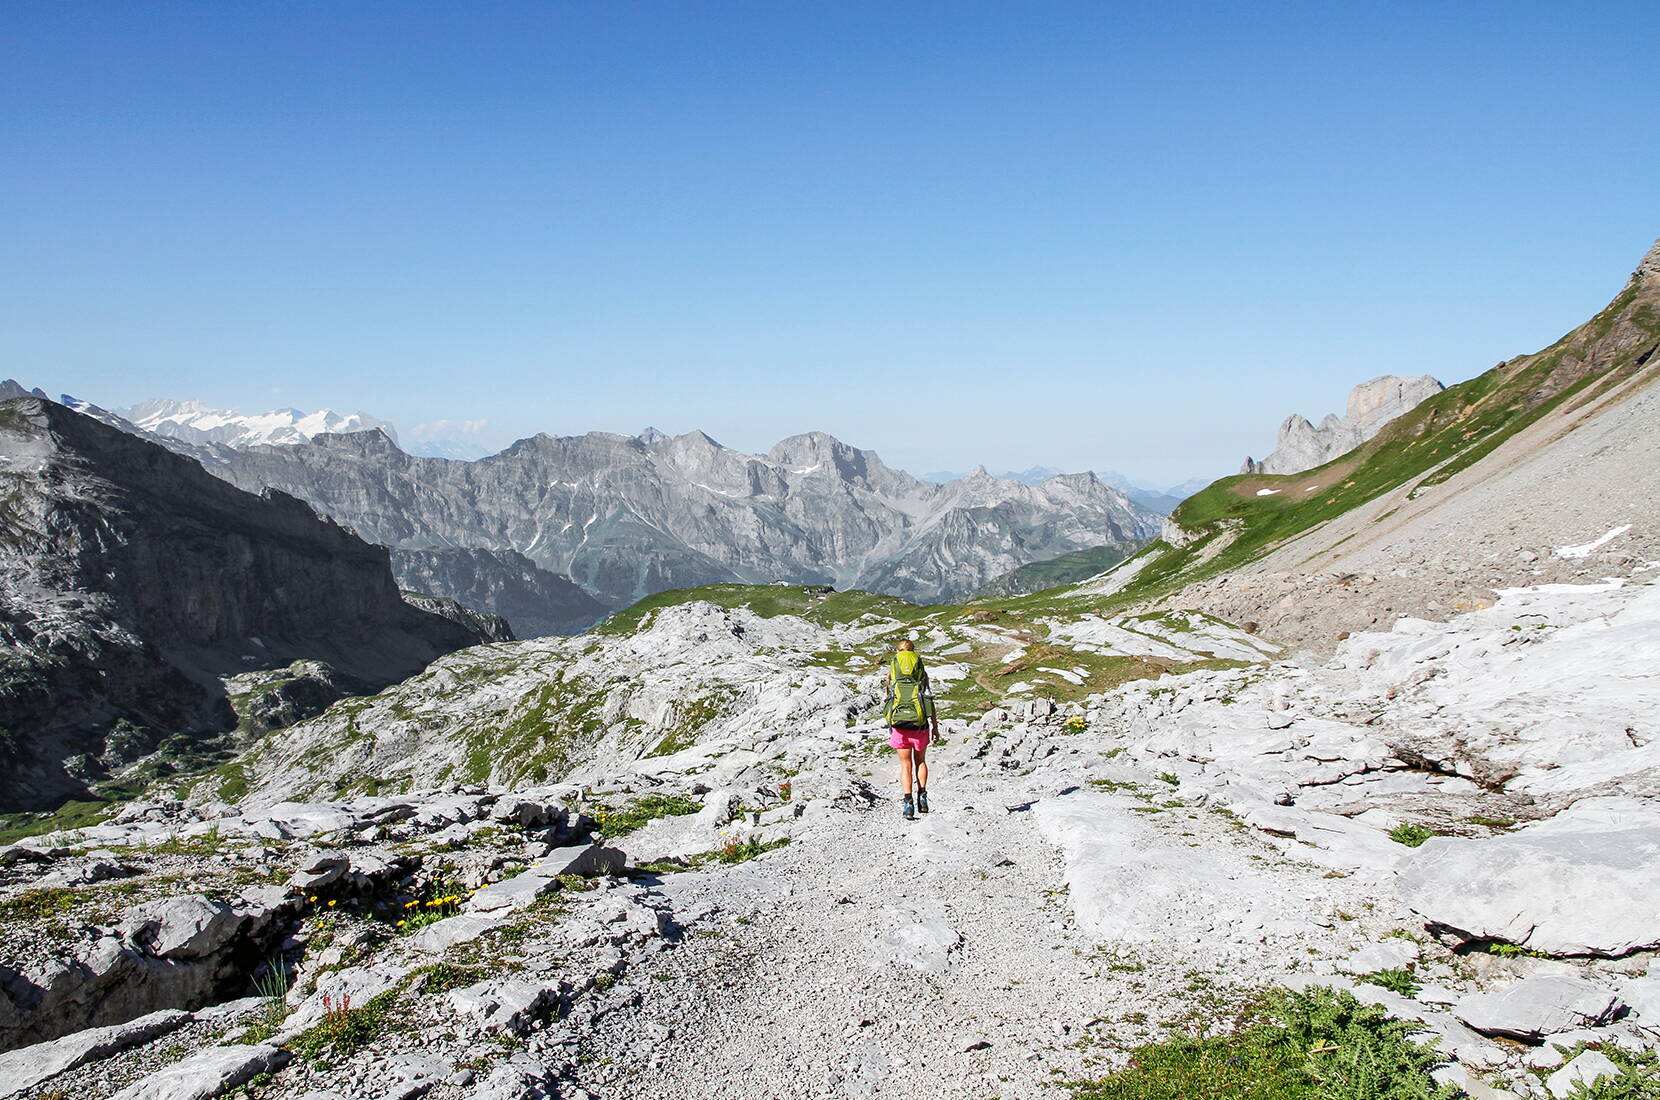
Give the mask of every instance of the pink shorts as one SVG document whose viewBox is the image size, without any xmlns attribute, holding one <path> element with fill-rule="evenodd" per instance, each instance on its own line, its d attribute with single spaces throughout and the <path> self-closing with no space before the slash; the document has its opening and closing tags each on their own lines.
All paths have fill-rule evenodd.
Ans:
<svg viewBox="0 0 1660 1100">
<path fill-rule="evenodd" d="M 904 729 L 893 727 L 890 734 L 889 746 L 896 749 L 907 748 L 915 750 L 925 750 L 930 744 L 930 732 L 926 729 Z"/>
</svg>

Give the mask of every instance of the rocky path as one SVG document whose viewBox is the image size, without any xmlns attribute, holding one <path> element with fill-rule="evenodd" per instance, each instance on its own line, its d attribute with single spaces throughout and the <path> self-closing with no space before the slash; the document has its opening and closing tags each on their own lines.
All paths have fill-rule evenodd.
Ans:
<svg viewBox="0 0 1660 1100">
<path fill-rule="evenodd" d="M 598 1016 L 582 1030 L 578 1078 L 589 1091 L 604 1098 L 891 1096 L 919 1094 L 1020 1097 L 1040 1095 L 1041 1084 L 1095 1075 L 1145 1032 L 1141 1023 L 1171 1016 L 1175 1003 L 1248 976 L 1224 973 L 1220 965 L 1248 954 L 1239 944 L 1208 952 L 1218 914 L 1190 906 L 1133 942 L 1104 945 L 1078 925 L 1068 893 L 1069 864 L 1039 832 L 1037 807 L 1042 801 L 1087 803 L 1101 814 L 1095 836 L 1100 845 L 1151 845 L 1175 855 L 1201 843 L 1233 853 L 1230 873 L 1247 878 L 1268 846 L 1232 840 L 1222 819 L 1199 811 L 1162 810 L 1096 793 L 1071 764 L 1022 776 L 987 776 L 946 748 L 936 763 L 934 814 L 906 823 L 886 798 L 866 812 L 842 812 L 799 830 L 794 844 L 723 872 L 673 875 L 663 888 L 691 928 L 684 942 L 594 1005 Z M 1275 876 L 1304 881 L 1305 908 L 1325 910 L 1318 869 L 1286 865 Z M 1346 945 L 1344 933 L 1332 931 L 1325 947 Z M 1169 823 L 1150 831 L 1144 819 L 1158 816 Z"/>
</svg>

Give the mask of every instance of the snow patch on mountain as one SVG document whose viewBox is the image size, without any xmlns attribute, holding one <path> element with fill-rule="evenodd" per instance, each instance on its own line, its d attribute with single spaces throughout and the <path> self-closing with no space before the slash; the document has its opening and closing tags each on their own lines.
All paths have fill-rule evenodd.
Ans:
<svg viewBox="0 0 1660 1100">
<path fill-rule="evenodd" d="M 1633 524 L 1626 524 L 1612 529 L 1593 541 L 1583 544 L 1554 549 L 1555 556 L 1566 559 L 1577 559 L 1584 558 L 1632 529 Z"/>
<path fill-rule="evenodd" d="M 116 410 L 117 414 L 145 431 L 194 443 L 219 443 L 238 448 L 269 444 L 282 445 L 306 443 L 318 434 L 337 434 L 379 429 L 396 443 L 398 433 L 390 423 L 362 412 L 343 414 L 326 408 L 307 413 L 290 407 L 247 416 L 236 411 L 212 408 L 197 400 L 176 401 L 153 400 Z"/>
</svg>

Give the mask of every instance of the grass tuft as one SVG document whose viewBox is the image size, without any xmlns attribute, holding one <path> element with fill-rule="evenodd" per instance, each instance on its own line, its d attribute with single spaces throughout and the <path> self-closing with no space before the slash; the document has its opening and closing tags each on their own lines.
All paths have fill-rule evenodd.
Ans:
<svg viewBox="0 0 1660 1100">
<path fill-rule="evenodd" d="M 1302 992 L 1276 992 L 1246 1009 L 1230 1034 L 1183 1033 L 1133 1049 L 1129 1067 L 1096 1081 L 1072 1083 L 1076 1100 L 1453 1100 L 1458 1090 L 1434 1082 L 1429 1073 L 1444 1060 L 1432 1047 L 1407 1038 L 1416 1025 L 1392 1019 L 1380 1007 L 1362 1004 L 1351 994 L 1318 987 Z"/>
<path fill-rule="evenodd" d="M 1409 997 L 1415 996 L 1422 988 L 1422 984 L 1409 970 L 1402 968 L 1389 968 L 1358 976 L 1360 981 Z"/>
<path fill-rule="evenodd" d="M 1416 848 L 1424 843 L 1433 836 L 1439 835 L 1435 830 L 1425 825 L 1414 823 L 1403 823 L 1390 830 L 1388 834 L 1389 838 L 1408 847 Z"/>
<path fill-rule="evenodd" d="M 591 814 L 604 837 L 611 839 L 627 835 L 658 818 L 693 814 L 702 809 L 702 804 L 689 796 L 651 794 L 638 800 L 621 810 L 602 807 Z"/>
</svg>

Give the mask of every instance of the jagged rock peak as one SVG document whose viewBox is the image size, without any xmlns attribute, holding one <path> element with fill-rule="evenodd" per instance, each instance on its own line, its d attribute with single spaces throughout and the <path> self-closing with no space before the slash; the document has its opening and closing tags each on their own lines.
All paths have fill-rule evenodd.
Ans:
<svg viewBox="0 0 1660 1100">
<path fill-rule="evenodd" d="M 45 400 L 49 400 L 48 395 L 38 388 L 32 390 L 25 387 L 20 383 L 13 379 L 8 378 L 0 382 L 0 400 L 28 397 L 35 397 Z"/>
<path fill-rule="evenodd" d="M 1631 281 L 1639 283 L 1660 280 L 1660 239 L 1657 239 L 1641 261 L 1631 277 Z"/>
<path fill-rule="evenodd" d="M 1247 456 L 1240 473 L 1292 474 L 1323 465 L 1374 437 L 1385 425 L 1446 387 L 1431 376 L 1404 376 L 1388 375 L 1376 377 L 1354 387 L 1350 392 L 1344 417 L 1329 413 L 1317 427 L 1300 414 L 1290 414 L 1280 426 L 1275 451 L 1259 462 Z"/>
<path fill-rule="evenodd" d="M 394 438 L 380 427 L 356 431 L 319 433 L 310 440 L 314 445 L 340 450 L 348 450 L 366 453 L 381 452 L 405 453 Z"/>
<path fill-rule="evenodd" d="M 1423 400 L 1443 390 L 1445 386 L 1432 376 L 1408 376 L 1387 375 L 1374 378 L 1354 387 L 1348 397 L 1345 420 L 1349 424 L 1362 430 L 1369 437 L 1389 421 L 1414 407 Z"/>
</svg>

